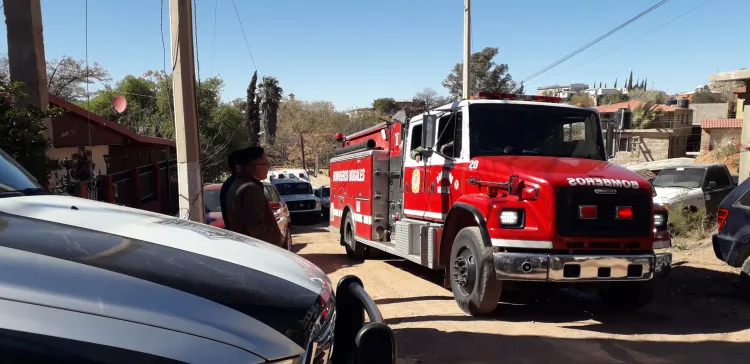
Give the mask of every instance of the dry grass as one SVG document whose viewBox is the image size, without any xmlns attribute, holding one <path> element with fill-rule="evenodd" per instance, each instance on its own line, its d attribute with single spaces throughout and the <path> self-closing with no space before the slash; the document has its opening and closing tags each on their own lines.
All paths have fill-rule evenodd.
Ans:
<svg viewBox="0 0 750 364">
<path fill-rule="evenodd" d="M 675 205 L 670 209 L 669 220 L 669 224 L 670 232 L 674 238 L 673 244 L 674 250 L 685 250 L 690 248 L 690 245 L 681 243 L 684 242 L 703 240 L 711 236 L 716 228 L 716 223 L 714 218 L 708 214 L 705 209 L 692 210 L 679 205 Z"/>
</svg>

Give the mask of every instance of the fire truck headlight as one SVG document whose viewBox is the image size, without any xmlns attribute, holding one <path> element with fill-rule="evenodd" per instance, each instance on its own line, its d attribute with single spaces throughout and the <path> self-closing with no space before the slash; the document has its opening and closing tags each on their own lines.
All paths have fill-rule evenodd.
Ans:
<svg viewBox="0 0 750 364">
<path fill-rule="evenodd" d="M 667 221 L 665 214 L 661 213 L 656 213 L 658 214 L 654 214 L 654 226 L 657 228 L 664 227 Z"/>
<path fill-rule="evenodd" d="M 519 209 L 503 209 L 500 213 L 500 223 L 501 227 L 508 228 L 517 228 L 522 227 L 523 223 L 523 210 Z"/>
</svg>

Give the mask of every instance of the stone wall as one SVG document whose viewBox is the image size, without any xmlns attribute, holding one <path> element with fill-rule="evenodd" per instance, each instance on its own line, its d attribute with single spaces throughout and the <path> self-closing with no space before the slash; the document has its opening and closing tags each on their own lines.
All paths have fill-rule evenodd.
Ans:
<svg viewBox="0 0 750 364">
<path fill-rule="evenodd" d="M 639 163 L 667 159 L 669 158 L 670 141 L 668 134 L 666 134 L 657 136 L 645 135 L 641 136 L 639 145 L 632 151 L 617 151 L 612 161 L 618 164 Z M 627 138 L 632 138 L 632 136 L 627 136 Z"/>
</svg>

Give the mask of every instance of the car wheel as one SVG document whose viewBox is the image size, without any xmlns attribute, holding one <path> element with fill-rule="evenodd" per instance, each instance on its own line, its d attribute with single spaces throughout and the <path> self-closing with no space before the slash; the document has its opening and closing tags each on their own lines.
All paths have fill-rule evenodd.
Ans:
<svg viewBox="0 0 750 364">
<path fill-rule="evenodd" d="M 451 250 L 451 265 L 449 270 L 451 289 L 457 303 L 462 310 L 473 316 L 481 316 L 491 314 L 497 306 L 502 292 L 502 281 L 496 279 L 491 250 L 484 247 L 479 227 L 466 227 L 457 234 Z"/>
<path fill-rule="evenodd" d="M 284 247 L 289 251 L 293 251 L 293 245 L 291 228 L 290 227 L 288 223 L 287 225 L 285 235 L 285 240 Z"/>
</svg>

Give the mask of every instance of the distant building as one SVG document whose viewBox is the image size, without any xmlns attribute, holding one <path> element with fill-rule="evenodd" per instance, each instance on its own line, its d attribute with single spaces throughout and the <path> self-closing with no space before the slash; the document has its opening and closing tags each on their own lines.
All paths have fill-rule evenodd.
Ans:
<svg viewBox="0 0 750 364">
<path fill-rule="evenodd" d="M 654 128 L 648 129 L 638 129 L 628 128 L 616 131 L 612 141 L 614 145 L 614 157 L 611 162 L 621 164 L 647 162 L 687 156 L 687 148 L 691 132 L 693 110 L 674 106 L 658 105 L 657 108 L 662 111 L 662 115 L 657 119 Z M 633 100 L 629 101 L 597 107 L 603 122 L 612 121 L 616 112 L 621 109 L 628 109 L 632 111 L 640 105 L 642 101 Z"/>
<path fill-rule="evenodd" d="M 538 87 L 537 90 L 537 95 L 542 96 L 549 96 L 560 97 L 565 99 L 569 99 L 572 95 L 581 91 L 588 89 L 588 85 L 581 83 L 574 83 L 569 85 L 557 85 Z"/>
</svg>

